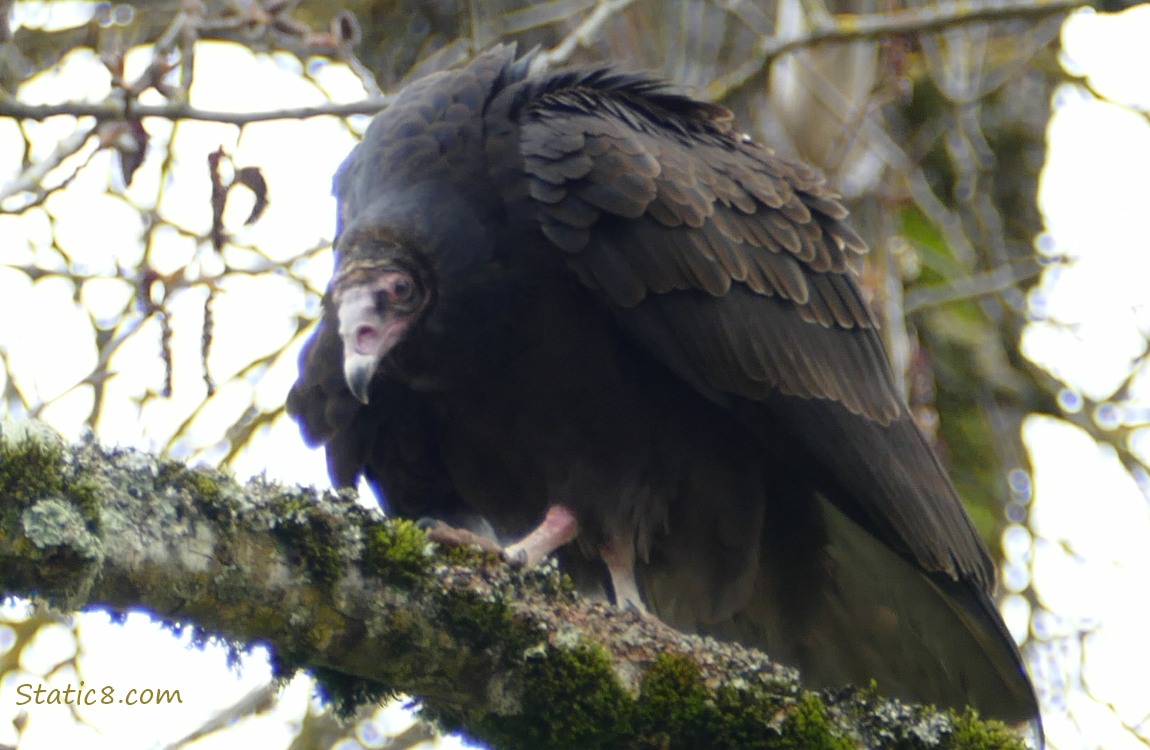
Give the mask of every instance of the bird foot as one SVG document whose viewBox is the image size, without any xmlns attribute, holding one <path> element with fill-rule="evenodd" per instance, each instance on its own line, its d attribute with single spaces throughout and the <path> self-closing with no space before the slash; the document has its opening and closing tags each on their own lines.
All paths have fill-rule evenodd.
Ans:
<svg viewBox="0 0 1150 750">
<path fill-rule="evenodd" d="M 642 602 L 629 599 L 625 599 L 617 603 L 618 608 L 635 616 L 638 618 L 658 622 L 660 622 L 646 607 Z"/>
<path fill-rule="evenodd" d="M 500 557 L 506 564 L 515 569 L 522 569 L 527 567 L 528 559 L 526 550 L 521 549 L 511 550 L 508 546 L 499 550 Z"/>
<path fill-rule="evenodd" d="M 512 567 L 519 568 L 533 567 L 555 550 L 573 540 L 579 533 L 578 521 L 571 510 L 563 505 L 557 504 L 549 507 L 543 521 L 532 531 L 515 543 L 503 548 L 500 553 L 503 560 Z"/>
<path fill-rule="evenodd" d="M 682 633 L 662 620 L 652 612 L 639 600 L 633 597 L 637 596 L 637 590 L 632 589 L 632 595 L 616 596 L 616 605 L 618 609 L 630 615 L 633 621 L 645 623 L 650 626 L 663 637 L 673 641 L 681 637 Z M 626 585 L 621 582 L 616 582 L 615 585 L 622 589 L 626 590 Z"/>
<path fill-rule="evenodd" d="M 498 554 L 502 554 L 502 547 L 493 539 L 476 533 L 468 529 L 452 526 L 440 520 L 434 519 L 426 519 L 418 523 L 425 530 L 430 540 L 439 544 L 450 547 L 457 547 L 478 546 L 482 551 Z"/>
</svg>

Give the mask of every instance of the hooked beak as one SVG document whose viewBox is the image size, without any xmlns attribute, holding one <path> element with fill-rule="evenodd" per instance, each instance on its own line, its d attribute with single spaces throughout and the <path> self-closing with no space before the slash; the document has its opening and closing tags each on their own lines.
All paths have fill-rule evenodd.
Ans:
<svg viewBox="0 0 1150 750">
<path fill-rule="evenodd" d="M 339 331 L 343 344 L 345 380 L 352 394 L 364 404 L 369 403 L 370 384 L 383 358 L 403 336 L 410 322 L 410 317 L 389 309 L 380 310 L 375 290 L 367 286 L 355 286 L 343 292 L 339 297 L 337 304 Z"/>
</svg>

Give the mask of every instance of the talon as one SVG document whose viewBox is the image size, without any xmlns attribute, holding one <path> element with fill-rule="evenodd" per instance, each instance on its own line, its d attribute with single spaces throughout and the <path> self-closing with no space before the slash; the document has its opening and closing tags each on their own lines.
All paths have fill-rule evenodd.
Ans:
<svg viewBox="0 0 1150 750">
<path fill-rule="evenodd" d="M 626 611 L 640 618 L 645 619 L 651 618 L 650 612 L 639 602 L 627 599 L 622 608 Z"/>
<path fill-rule="evenodd" d="M 500 556 L 506 564 L 516 569 L 521 569 L 527 566 L 528 558 L 526 550 L 522 549 L 514 550 L 510 548 L 503 548 L 500 552 Z"/>
<path fill-rule="evenodd" d="M 430 541 L 446 546 L 455 547 L 476 546 L 484 551 L 502 554 L 502 550 L 498 543 L 491 539 L 466 529 L 452 526 L 440 520 L 425 518 L 416 523 L 425 530 Z"/>
</svg>

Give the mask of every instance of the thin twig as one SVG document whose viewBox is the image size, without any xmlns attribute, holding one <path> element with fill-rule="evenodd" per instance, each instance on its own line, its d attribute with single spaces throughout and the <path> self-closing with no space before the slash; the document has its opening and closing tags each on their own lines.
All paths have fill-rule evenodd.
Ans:
<svg viewBox="0 0 1150 750">
<path fill-rule="evenodd" d="M 420 720 L 414 723 L 399 734 L 389 737 L 386 746 L 391 750 L 409 750 L 421 744 L 434 740 L 439 736 L 437 731 L 428 722 Z"/>
<path fill-rule="evenodd" d="M 69 102 L 47 105 L 30 105 L 11 99 L 0 101 L 0 117 L 28 120 L 43 120 L 58 115 L 91 116 L 101 120 L 131 119 L 149 117 L 157 117 L 173 120 L 197 120 L 241 125 L 263 121 L 302 119 L 323 116 L 345 117 L 358 114 L 371 115 L 383 110 L 391 100 L 388 96 L 349 103 L 332 103 L 260 112 L 231 112 L 198 109 L 185 103 L 172 103 L 160 105 L 149 105 L 111 101 L 97 103 L 83 102 Z"/>
<path fill-rule="evenodd" d="M 888 150 L 884 155 L 890 165 L 897 165 L 901 174 L 903 174 L 911 197 L 916 205 L 943 236 L 945 242 L 954 258 L 958 260 L 963 268 L 973 268 L 979 256 L 964 229 L 960 213 L 950 208 L 936 193 L 923 168 L 917 164 L 909 161 L 899 163 L 891 160 L 891 156 L 900 155 L 905 159 L 910 159 L 900 150 Z M 897 149 L 892 139 L 889 143 Z"/>
<path fill-rule="evenodd" d="M 829 42 L 846 42 L 949 29 L 978 22 L 1038 18 L 1070 12 L 1083 4 L 1078 0 L 978 0 L 974 2 L 954 2 L 919 9 L 887 11 L 873 14 L 840 14 L 833 17 L 833 24 L 796 34 L 765 37 L 761 40 L 757 55 L 727 74 L 712 81 L 705 90 L 705 98 L 712 101 L 720 101 L 745 84 L 778 57 L 793 50 Z"/>
<path fill-rule="evenodd" d="M 207 719 L 204 723 L 177 741 L 166 746 L 164 750 L 177 750 L 185 747 L 198 740 L 230 727 L 242 719 L 259 715 L 266 712 L 275 705 L 280 686 L 274 681 L 254 688 L 230 706 L 226 707 Z"/>
<path fill-rule="evenodd" d="M 1032 258 L 1028 258 L 1001 266 L 993 270 L 941 285 L 911 289 L 905 296 L 904 310 L 908 314 L 930 307 L 944 304 L 955 301 L 975 298 L 1012 289 L 1020 282 L 1037 276 L 1042 271 L 1042 266 Z"/>
<path fill-rule="evenodd" d="M 600 0 L 595 9 L 555 47 L 540 53 L 532 60 L 531 66 L 532 72 L 543 71 L 568 61 L 577 48 L 587 45 L 597 37 L 606 23 L 629 6 L 635 0 Z"/>
<path fill-rule="evenodd" d="M 31 164 L 24 172 L 0 188 L 0 204 L 9 197 L 22 193 L 35 193 L 42 197 L 51 191 L 67 184 L 71 178 L 65 180 L 55 188 L 45 188 L 43 185 L 46 175 L 68 158 L 78 153 L 95 133 L 96 125 L 88 127 L 80 127 L 69 136 L 59 142 L 51 154 L 42 160 Z"/>
</svg>

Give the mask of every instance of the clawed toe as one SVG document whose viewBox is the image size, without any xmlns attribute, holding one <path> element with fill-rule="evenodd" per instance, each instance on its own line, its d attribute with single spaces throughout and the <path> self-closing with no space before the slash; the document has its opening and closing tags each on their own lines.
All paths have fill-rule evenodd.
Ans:
<svg viewBox="0 0 1150 750">
<path fill-rule="evenodd" d="M 513 549 L 509 547 L 500 550 L 500 556 L 503 561 L 511 567 L 515 569 L 521 569 L 526 567 L 528 562 L 528 558 L 526 550 L 522 549 Z"/>
<path fill-rule="evenodd" d="M 502 547 L 494 540 L 466 529 L 452 526 L 438 519 L 421 519 L 417 524 L 425 530 L 430 540 L 439 544 L 450 547 L 457 547 L 476 546 L 485 551 L 502 555 Z"/>
</svg>

